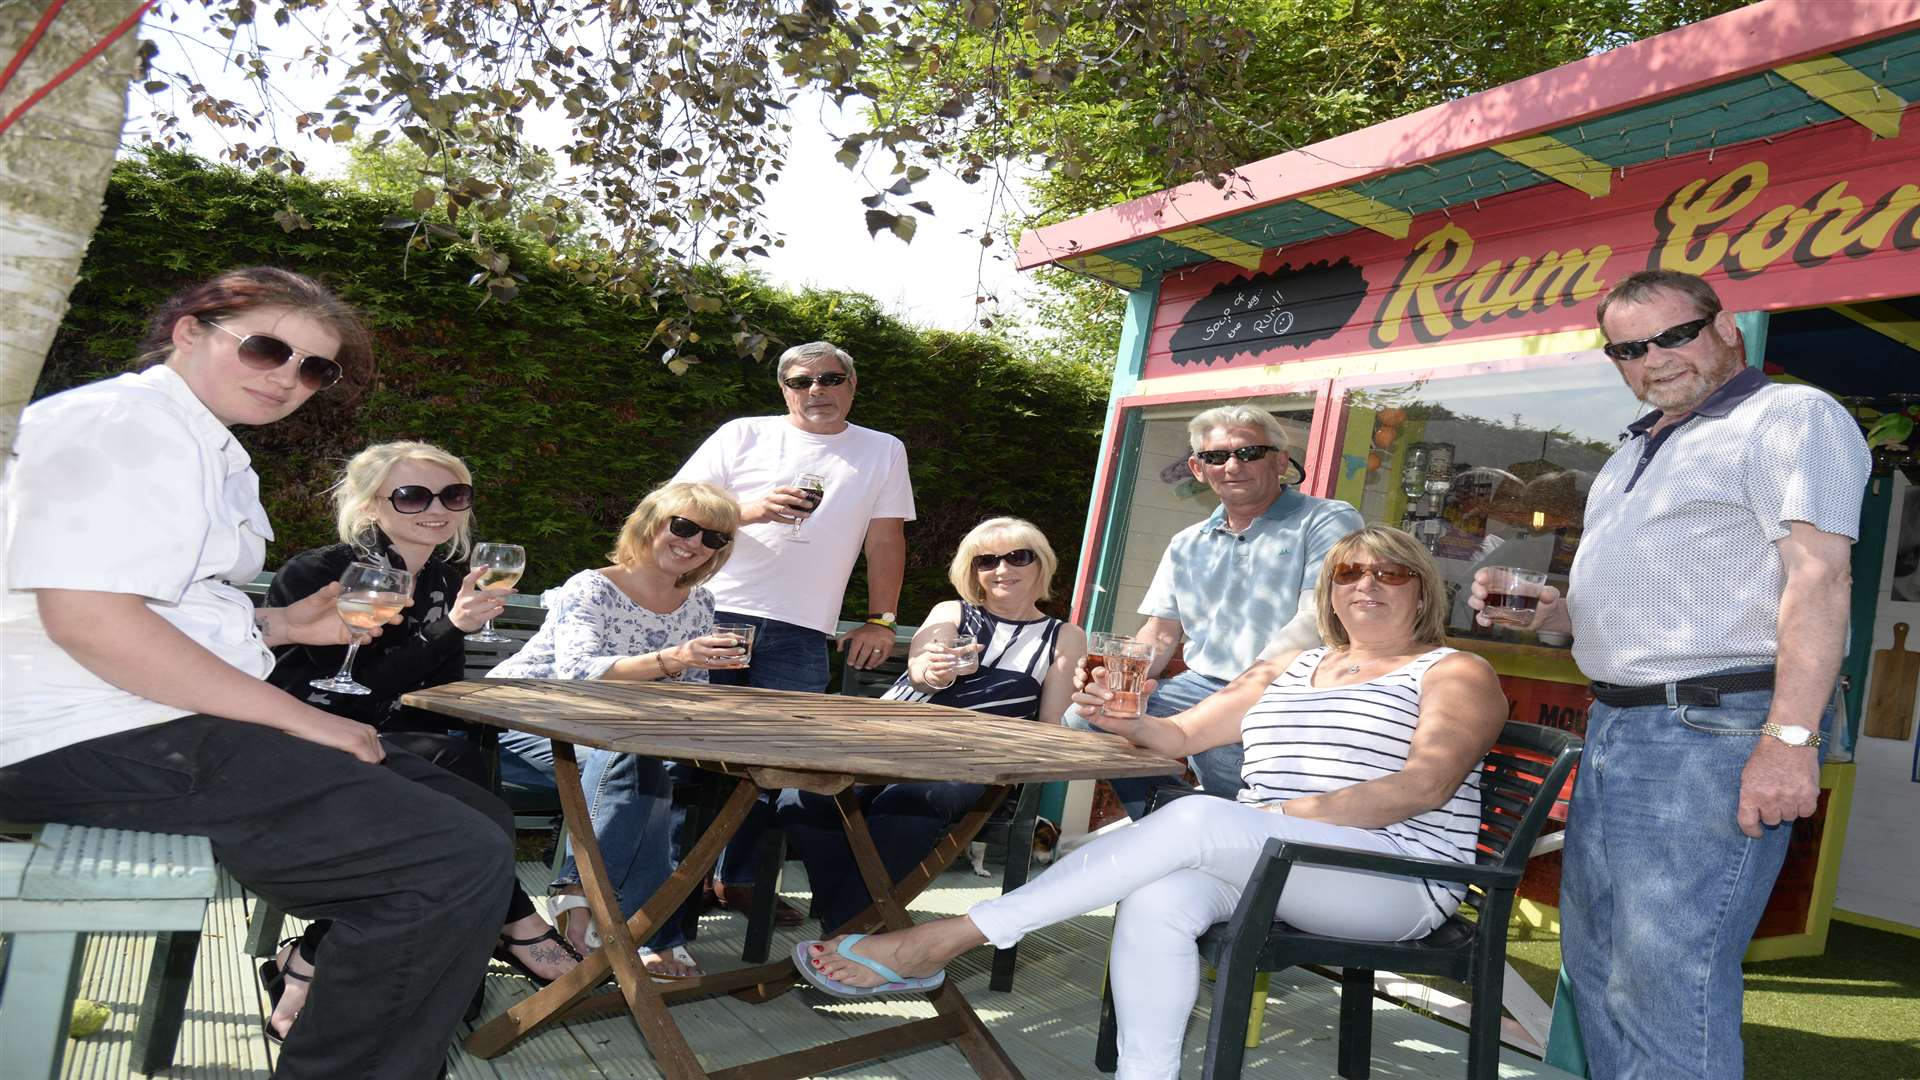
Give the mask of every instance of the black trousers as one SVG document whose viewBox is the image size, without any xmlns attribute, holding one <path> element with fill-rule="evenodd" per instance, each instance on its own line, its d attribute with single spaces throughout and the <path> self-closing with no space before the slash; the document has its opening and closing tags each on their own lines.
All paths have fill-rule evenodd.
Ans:
<svg viewBox="0 0 1920 1080">
<path fill-rule="evenodd" d="M 434 1078 L 499 934 L 513 871 L 510 812 L 495 797 L 415 755 L 391 749 L 383 766 L 368 766 L 341 752 L 255 724 L 191 715 L 136 731 L 89 740 L 0 770 L 0 817 L 208 836 L 217 859 L 238 880 L 288 913 L 334 922 L 307 1004 L 283 1048 L 276 1078 Z"/>
</svg>

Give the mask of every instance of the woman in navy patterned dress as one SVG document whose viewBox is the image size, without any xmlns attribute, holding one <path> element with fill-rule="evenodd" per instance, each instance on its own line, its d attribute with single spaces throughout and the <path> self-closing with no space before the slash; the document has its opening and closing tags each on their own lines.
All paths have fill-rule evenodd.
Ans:
<svg viewBox="0 0 1920 1080">
<path fill-rule="evenodd" d="M 668 483 L 646 496 L 626 520 L 608 566 L 580 572 L 543 597 L 549 613 L 542 627 L 521 651 L 489 672 L 489 677 L 707 682 L 708 669 L 738 655 L 735 638 L 714 634 L 714 600 L 702 583 L 724 566 L 739 519 L 739 506 L 727 492 L 706 483 Z M 581 768 L 595 833 L 624 914 L 631 918 L 671 872 L 671 784 L 663 761 L 592 749 L 582 756 Z M 643 965 L 658 979 L 696 977 L 702 972 L 686 948 L 682 921 L 672 917 L 639 950 Z M 587 911 L 571 855 L 553 886 L 553 913 L 577 948 L 598 948 L 599 937 Z M 502 737 L 503 751 L 550 775 L 553 754 L 547 738 L 511 731 Z"/>
<path fill-rule="evenodd" d="M 924 701 L 1019 719 L 1058 718 L 1070 705 L 1073 673 L 1088 645 L 1081 628 L 1044 615 L 1037 604 L 1047 599 L 1058 560 L 1044 535 L 1032 523 L 1008 516 L 983 521 L 962 540 L 950 565 L 949 578 L 961 599 L 935 605 L 914 636 L 906 672 L 884 696 L 888 700 Z M 896 881 L 924 857 L 942 832 L 977 803 L 986 789 L 976 784 L 927 782 L 866 786 L 858 789 L 868 826 L 891 878 Z M 857 916 L 872 900 L 854 862 L 833 798 L 792 790 L 782 792 L 777 810 L 791 845 L 806 865 L 823 928 L 830 930 Z M 957 634 L 970 636 L 973 645 L 953 649 Z"/>
</svg>

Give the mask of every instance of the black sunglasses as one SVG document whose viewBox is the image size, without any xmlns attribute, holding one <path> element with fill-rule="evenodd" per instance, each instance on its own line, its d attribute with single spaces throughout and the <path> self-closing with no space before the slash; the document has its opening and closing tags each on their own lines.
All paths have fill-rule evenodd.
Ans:
<svg viewBox="0 0 1920 1080">
<path fill-rule="evenodd" d="M 732 540 L 732 534 L 718 530 L 705 528 L 692 520 L 678 516 L 674 516 L 669 519 L 668 527 L 672 534 L 683 539 L 690 539 L 699 534 L 704 547 L 717 551 L 727 546 Z"/>
<path fill-rule="evenodd" d="M 1356 583 L 1370 572 L 1379 584 L 1390 586 L 1403 586 L 1419 576 L 1418 572 L 1402 564 L 1389 562 L 1371 565 L 1348 563 L 1337 564 L 1330 572 L 1331 581 L 1339 585 L 1350 585 Z"/>
<path fill-rule="evenodd" d="M 1252 462 L 1260 460 L 1272 453 L 1277 452 L 1279 448 L 1269 445 L 1249 445 L 1230 450 L 1219 449 L 1194 451 L 1193 456 L 1205 464 L 1212 466 L 1224 465 L 1230 458 L 1236 458 L 1242 462 Z"/>
<path fill-rule="evenodd" d="M 273 336 L 261 334 L 242 335 L 206 317 L 196 317 L 200 323 L 219 330 L 238 340 L 237 353 L 240 360 L 250 368 L 264 371 L 278 369 L 296 356 L 300 356 L 299 377 L 302 384 L 316 392 L 334 385 L 343 375 L 343 367 L 333 359 L 311 354 L 302 355 L 289 344 Z"/>
<path fill-rule="evenodd" d="M 1021 548 L 1002 554 L 978 554 L 972 560 L 973 571 L 980 572 L 993 570 L 1004 560 L 1009 566 L 1022 567 L 1034 564 L 1038 555 L 1031 549 Z"/>
<path fill-rule="evenodd" d="M 412 515 L 420 513 L 428 509 L 434 499 L 438 498 L 445 510 L 457 512 L 467 510 L 473 505 L 475 490 L 471 484 L 455 483 L 435 492 L 423 485 L 404 485 L 394 488 L 387 497 L 397 513 Z"/>
<path fill-rule="evenodd" d="M 804 391 L 809 389 L 817 382 L 820 386 L 829 388 L 838 386 L 848 382 L 847 374 L 830 372 L 818 375 L 796 375 L 781 380 L 785 387 L 798 391 Z"/>
<path fill-rule="evenodd" d="M 1611 343 L 1604 345 L 1603 350 L 1608 357 L 1619 362 L 1637 361 L 1646 355 L 1650 345 L 1656 345 L 1663 349 L 1675 349 L 1694 341 L 1715 316 L 1709 316 L 1671 327 L 1649 338 Z"/>
</svg>

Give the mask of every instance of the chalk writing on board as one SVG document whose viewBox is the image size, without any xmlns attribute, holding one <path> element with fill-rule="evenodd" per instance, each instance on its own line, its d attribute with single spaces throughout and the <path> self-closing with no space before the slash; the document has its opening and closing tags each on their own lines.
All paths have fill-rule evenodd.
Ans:
<svg viewBox="0 0 1920 1080">
<path fill-rule="evenodd" d="M 1172 359 L 1177 365 L 1210 364 L 1241 354 L 1252 355 L 1282 346 L 1303 349 L 1338 332 L 1358 310 L 1368 287 L 1361 270 L 1344 256 L 1338 262 L 1316 261 L 1296 269 L 1286 264 L 1273 271 L 1219 284 L 1184 314 L 1171 342 Z"/>
</svg>

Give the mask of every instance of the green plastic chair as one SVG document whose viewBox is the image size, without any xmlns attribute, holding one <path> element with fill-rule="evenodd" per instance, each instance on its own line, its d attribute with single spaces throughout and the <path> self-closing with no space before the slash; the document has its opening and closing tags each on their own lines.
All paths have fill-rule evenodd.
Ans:
<svg viewBox="0 0 1920 1080">
<path fill-rule="evenodd" d="M 1582 749 L 1581 739 L 1567 732 L 1530 723 L 1508 722 L 1482 771 L 1480 859 L 1471 865 L 1270 839 L 1229 922 L 1217 923 L 1198 941 L 1203 960 L 1217 970 L 1203 1075 L 1208 1080 L 1238 1080 L 1242 1073 L 1257 976 L 1309 963 L 1341 968 L 1341 1028 L 1338 1043 L 1338 1074 L 1347 1080 L 1366 1080 L 1370 1072 L 1373 983 L 1375 970 L 1441 975 L 1468 984 L 1473 990 L 1466 1073 L 1470 1080 L 1497 1080 L 1507 933 L 1515 895 L 1535 841 L 1557 801 L 1562 799 Z M 1408 942 L 1373 942 L 1309 934 L 1272 918 L 1290 872 L 1295 864 L 1327 866 L 1460 883 L 1469 887 L 1463 906 L 1477 913 L 1472 921 L 1457 914 L 1424 939 Z M 1103 993 L 1095 1066 L 1105 1073 L 1117 1068 L 1117 1026 L 1110 989 Z M 1163 787 L 1161 797 L 1196 794 Z"/>
</svg>

